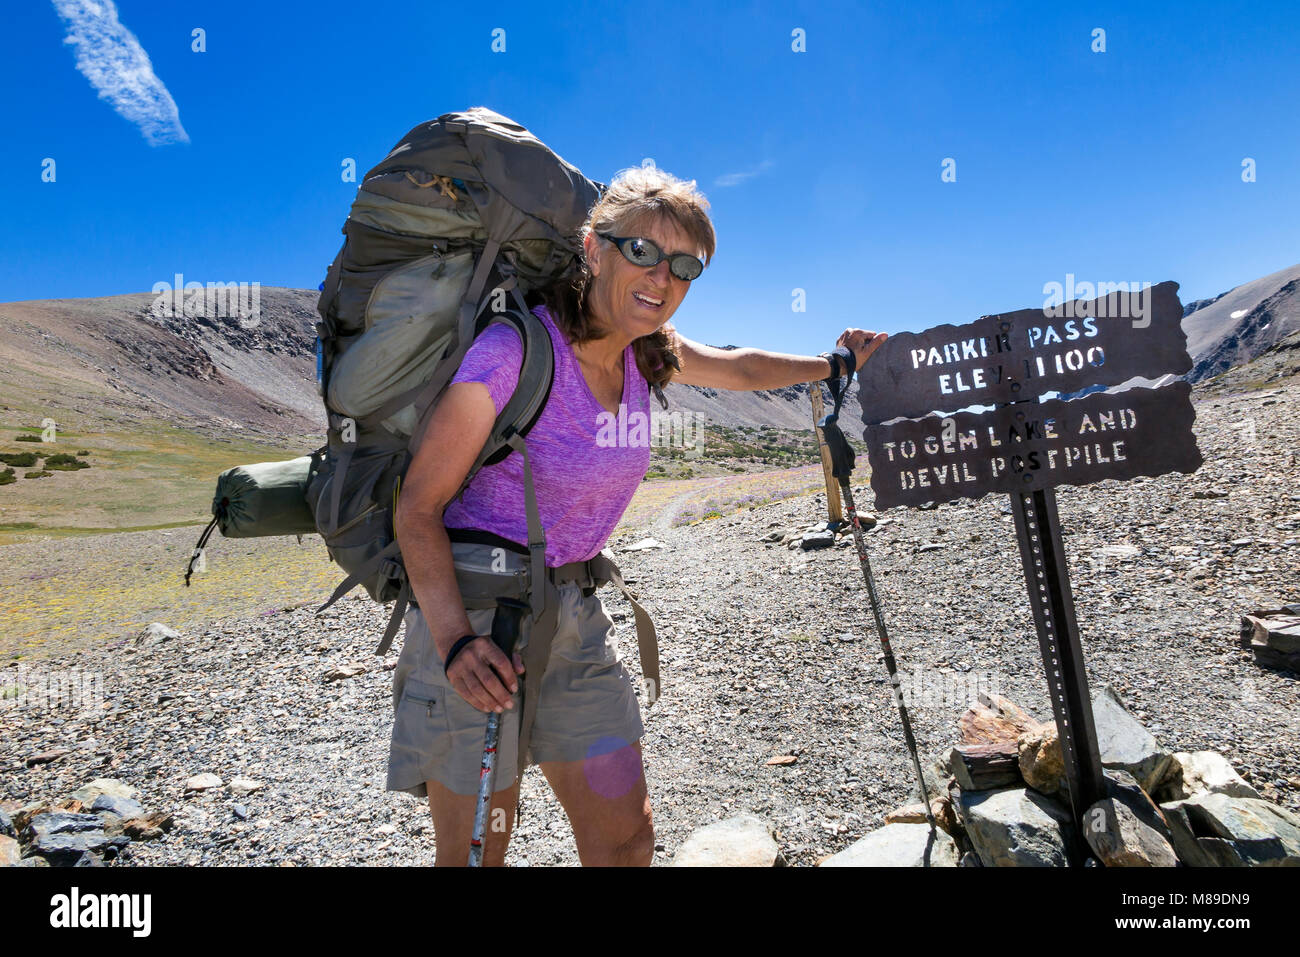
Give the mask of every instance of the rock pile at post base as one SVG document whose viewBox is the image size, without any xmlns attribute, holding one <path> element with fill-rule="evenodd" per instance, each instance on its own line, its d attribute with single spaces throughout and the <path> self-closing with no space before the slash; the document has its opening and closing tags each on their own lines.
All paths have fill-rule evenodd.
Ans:
<svg viewBox="0 0 1300 957">
<path fill-rule="evenodd" d="M 932 835 L 920 802 L 888 813 L 885 825 L 822 862 L 822 866 L 1080 866 L 1060 746 L 1055 724 L 1037 721 L 1001 695 L 983 695 L 958 720 L 962 740 L 946 754 L 923 769 L 937 831 Z M 1108 866 L 1300 866 L 1300 815 L 1263 799 L 1218 752 L 1171 752 L 1161 747 L 1108 684 L 1093 694 L 1093 715 L 1109 794 L 1084 812 L 1084 838 L 1093 858 Z"/>
<path fill-rule="evenodd" d="M 133 841 L 157 839 L 172 828 L 172 814 L 147 811 L 139 802 L 139 791 L 117 779 L 95 779 L 60 800 L 0 804 L 0 866 L 100 866 L 123 855 Z"/>
</svg>

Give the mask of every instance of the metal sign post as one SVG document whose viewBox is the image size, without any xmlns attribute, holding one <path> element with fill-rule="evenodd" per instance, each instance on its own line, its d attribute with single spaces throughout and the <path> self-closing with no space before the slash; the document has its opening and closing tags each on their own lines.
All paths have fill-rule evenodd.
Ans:
<svg viewBox="0 0 1300 957">
<path fill-rule="evenodd" d="M 1062 753 L 1077 840 L 1086 849 L 1082 829 L 1086 810 L 1107 794 L 1093 719 L 1089 690 L 1053 489 L 1047 489 L 1010 495 L 1031 609 L 1034 618 Z"/>
</svg>

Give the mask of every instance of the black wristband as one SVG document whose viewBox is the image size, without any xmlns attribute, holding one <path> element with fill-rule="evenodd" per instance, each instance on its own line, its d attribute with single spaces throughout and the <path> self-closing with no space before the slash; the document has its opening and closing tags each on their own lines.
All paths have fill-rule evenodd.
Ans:
<svg viewBox="0 0 1300 957">
<path fill-rule="evenodd" d="M 464 647 L 479 636 L 472 634 L 467 634 L 457 640 L 450 650 L 444 662 L 444 675 L 446 675 L 448 669 L 453 660 L 456 656 Z"/>
<path fill-rule="evenodd" d="M 834 379 L 847 375 L 851 376 L 856 370 L 856 357 L 852 351 L 844 346 L 839 346 L 833 352 L 820 354 L 829 360 L 831 371 L 827 378 Z"/>
</svg>

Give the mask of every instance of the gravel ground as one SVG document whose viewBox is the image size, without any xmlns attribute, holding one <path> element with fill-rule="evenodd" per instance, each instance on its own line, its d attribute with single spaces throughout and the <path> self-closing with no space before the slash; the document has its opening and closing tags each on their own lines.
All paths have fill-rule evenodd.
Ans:
<svg viewBox="0 0 1300 957">
<path fill-rule="evenodd" d="M 133 843 L 121 864 L 429 864 L 434 839 L 426 804 L 383 788 L 391 713 L 389 659 L 372 656 L 387 615 L 366 600 L 346 600 L 317 620 L 310 607 L 215 623 L 166 642 L 84 650 L 38 666 L 102 675 L 105 710 L 92 716 L 8 701 L 0 712 L 0 799 L 54 800 L 96 777 L 114 777 L 140 788 L 145 809 L 175 812 L 175 829 L 159 840 Z M 645 754 L 658 843 L 655 863 L 666 863 L 694 828 L 749 811 L 771 822 L 787 861 L 811 865 L 880 825 L 883 813 L 909 800 L 913 779 L 871 621 L 860 569 L 848 543 L 810 553 L 760 541 L 771 530 L 803 527 L 826 517 L 820 497 L 804 496 L 687 527 L 657 526 L 659 548 L 622 552 L 630 538 L 612 542 L 625 574 L 655 618 L 660 634 L 664 696 L 646 714 Z M 1219 750 L 1268 798 L 1300 810 L 1300 692 L 1293 673 L 1262 670 L 1236 642 L 1240 613 L 1300 600 L 1299 383 L 1291 380 L 1270 391 L 1206 398 L 1198 404 L 1197 436 L 1208 463 L 1196 474 L 1057 490 L 1090 683 L 1110 682 L 1162 743 L 1173 750 Z M 921 510 L 886 512 L 867 540 L 923 756 L 938 755 L 957 740 L 956 718 L 978 690 L 1003 693 L 1040 719 L 1051 719 L 1007 499 L 997 496 Z M 524 813 L 507 858 L 514 865 L 575 864 L 577 855 L 562 811 L 535 769 L 524 779 Z M 613 589 L 603 592 L 625 654 L 636 661 L 631 609 Z M 216 772 L 226 786 L 186 794 L 185 781 L 199 772 Z M 54 762 L 26 767 L 26 758 L 58 747 L 71 750 Z M 327 681 L 329 670 L 353 662 L 367 669 L 356 676 Z M 254 792 L 237 796 L 229 785 L 237 776 L 263 782 Z M 859 504 L 869 506 L 870 491 L 858 486 Z"/>
</svg>

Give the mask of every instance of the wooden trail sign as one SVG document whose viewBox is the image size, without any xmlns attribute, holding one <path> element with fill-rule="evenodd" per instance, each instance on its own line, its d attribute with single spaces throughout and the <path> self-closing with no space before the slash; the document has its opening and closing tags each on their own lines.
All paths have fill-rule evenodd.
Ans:
<svg viewBox="0 0 1300 957">
<path fill-rule="evenodd" d="M 1165 282 L 1137 292 L 1113 294 L 1090 301 L 1075 300 L 1052 308 L 1027 309 L 985 317 L 964 325 L 942 325 L 920 333 L 893 333 L 858 373 L 866 424 L 968 407 L 1022 401 L 1053 392 L 1073 393 L 1090 386 L 1116 386 L 1136 377 L 1155 378 L 1170 373 L 1180 376 L 1193 368 L 1181 326 L 1182 308 L 1177 296 L 1178 283 Z"/>
<path fill-rule="evenodd" d="M 1140 291 L 985 317 L 964 326 L 943 325 L 924 332 L 892 334 L 859 372 L 866 440 L 877 509 L 1009 492 L 1024 574 L 1064 760 L 1077 852 L 1086 854 L 1084 812 L 1107 794 L 1053 487 L 1193 471 L 1203 463 L 1191 428 L 1195 417 L 1188 383 L 1087 394 L 1079 399 L 1036 401 L 1049 392 L 1071 392 L 1190 371 L 1176 283 L 1166 282 Z M 985 411 L 958 411 L 978 406 L 997 406 Z"/>
</svg>

